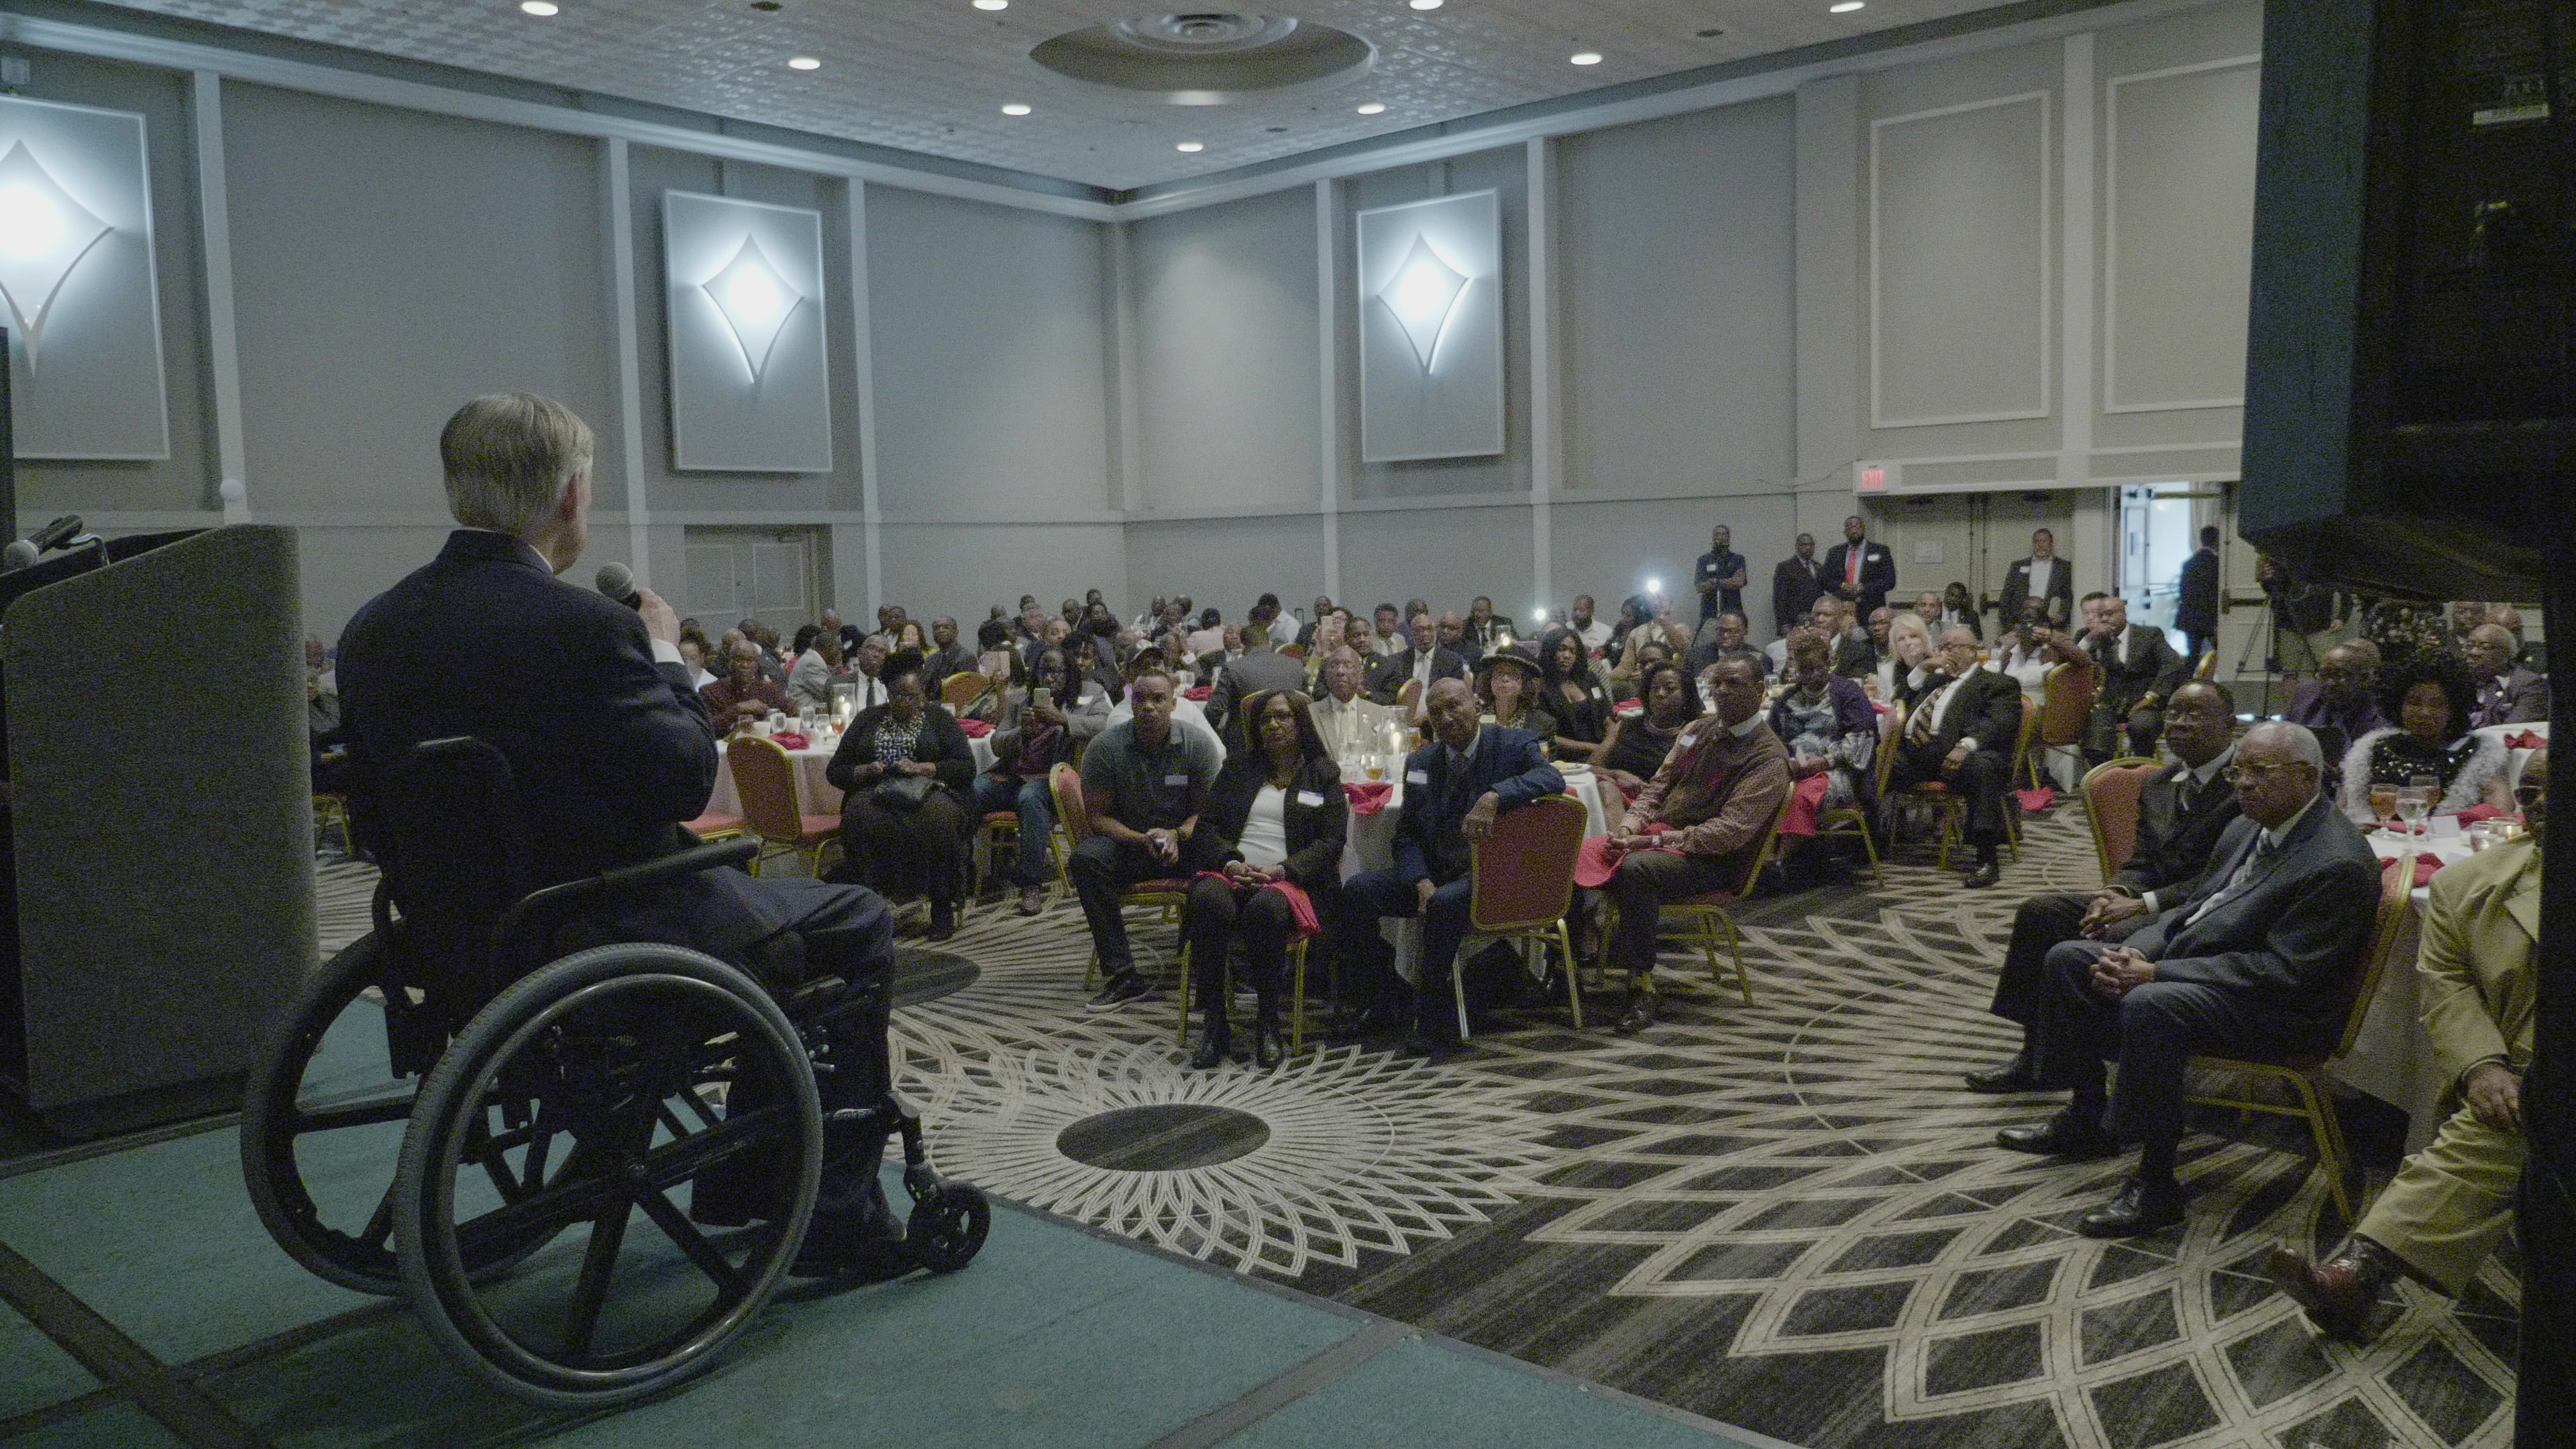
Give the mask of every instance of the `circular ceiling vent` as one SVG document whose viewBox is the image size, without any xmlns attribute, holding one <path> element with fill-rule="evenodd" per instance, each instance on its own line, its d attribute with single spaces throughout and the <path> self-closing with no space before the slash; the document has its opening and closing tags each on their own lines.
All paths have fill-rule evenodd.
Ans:
<svg viewBox="0 0 2576 1449">
<path fill-rule="evenodd" d="M 1375 54 L 1367 41 L 1334 28 L 1286 16 L 1210 11 L 1165 13 L 1135 17 L 1064 34 L 1040 44 L 1029 54 L 1038 65 L 1075 81 L 1184 105 L 1218 105 L 1258 93 L 1344 78 L 1367 70 Z"/>
</svg>

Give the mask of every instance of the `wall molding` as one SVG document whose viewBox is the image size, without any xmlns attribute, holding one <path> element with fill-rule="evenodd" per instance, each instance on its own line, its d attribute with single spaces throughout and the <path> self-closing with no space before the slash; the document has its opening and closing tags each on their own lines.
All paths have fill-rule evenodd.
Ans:
<svg viewBox="0 0 2576 1449">
<path fill-rule="evenodd" d="M 235 302 L 235 287 L 229 219 L 230 215 L 220 75 L 199 69 L 190 74 L 206 327 L 206 352 L 214 419 L 219 499 L 224 482 L 237 485 L 241 498 L 223 501 L 220 508 L 227 522 L 251 522 Z"/>
<path fill-rule="evenodd" d="M 2045 89 L 1987 98 L 1895 116 L 1874 118 L 1869 122 L 1866 144 L 1867 187 L 1866 222 L 1869 233 L 1867 353 L 1870 425 L 1873 430 L 2006 421 L 2044 420 L 2052 416 L 2052 347 L 2047 320 L 2057 273 L 2049 257 L 2050 211 L 2055 190 L 2050 173 L 2052 93 Z M 1880 136 L 1888 128 L 2035 102 L 2039 190 L 2035 210 L 2040 230 L 2038 241 L 2038 357 L 2039 404 L 2036 410 L 2014 409 L 1950 415 L 1892 418 L 1885 414 L 1883 395 L 1882 253 L 1884 248 L 1881 197 L 1882 155 Z"/>
<path fill-rule="evenodd" d="M 2112 77 L 2103 86 L 2104 133 L 2102 150 L 2103 230 L 2101 302 L 2103 319 L 2101 411 L 2107 414 L 2139 414 L 2243 407 L 2245 400 L 2241 389 L 2234 397 L 2129 403 L 2119 401 L 2117 363 L 2119 348 L 2117 303 L 2119 250 L 2118 171 L 2119 103 L 2123 86 L 2261 64 L 2260 52 Z"/>
</svg>

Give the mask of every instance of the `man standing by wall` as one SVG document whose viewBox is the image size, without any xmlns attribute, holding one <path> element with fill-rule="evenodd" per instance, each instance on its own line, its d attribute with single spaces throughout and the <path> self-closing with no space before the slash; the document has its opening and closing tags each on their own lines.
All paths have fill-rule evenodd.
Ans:
<svg viewBox="0 0 2576 1449">
<path fill-rule="evenodd" d="M 1836 546 L 1825 558 L 1822 572 L 1825 585 L 1841 598 L 1855 605 L 1857 617 L 1864 617 L 1883 604 L 1896 582 L 1892 553 L 1884 546 L 1867 540 L 1865 521 L 1856 514 L 1843 521 L 1845 542 Z"/>
<path fill-rule="evenodd" d="M 1800 533 L 1795 540 L 1795 553 L 1775 566 L 1772 588 L 1775 630 L 1782 637 L 1807 619 L 1817 596 L 1826 590 L 1821 565 L 1815 556 L 1815 540 L 1812 534 Z"/>
<path fill-rule="evenodd" d="M 1700 603 L 1700 620 L 1703 626 L 1722 612 L 1742 610 L 1742 592 L 1746 582 L 1748 565 L 1743 556 L 1731 551 L 1731 529 L 1719 524 L 1712 531 L 1710 551 L 1698 559 L 1695 571 L 1695 583 Z"/>
<path fill-rule="evenodd" d="M 2071 571 L 2063 560 L 2055 559 L 2053 532 L 2043 527 L 2032 534 L 2032 554 L 2009 565 L 2000 596 L 2000 618 L 2007 629 L 2019 623 L 2032 599 L 2042 601 L 2044 621 L 2052 628 L 2064 631 L 2073 612 L 2074 599 Z"/>
<path fill-rule="evenodd" d="M 2217 550 L 2221 532 L 2214 526 L 2201 528 L 2199 549 L 2184 564 L 2180 572 L 2174 626 L 2186 634 L 2186 665 L 2196 664 L 2204 651 L 2215 649 L 2220 607 L 2220 562 Z"/>
</svg>

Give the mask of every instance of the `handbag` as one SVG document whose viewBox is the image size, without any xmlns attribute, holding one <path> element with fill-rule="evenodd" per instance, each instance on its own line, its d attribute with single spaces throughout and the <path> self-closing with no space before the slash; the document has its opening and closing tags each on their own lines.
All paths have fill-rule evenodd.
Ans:
<svg viewBox="0 0 2576 1449">
<path fill-rule="evenodd" d="M 928 797 L 934 783 L 931 776 L 906 774 L 884 780 L 873 788 L 870 799 L 882 808 L 905 813 L 916 812 Z"/>
</svg>

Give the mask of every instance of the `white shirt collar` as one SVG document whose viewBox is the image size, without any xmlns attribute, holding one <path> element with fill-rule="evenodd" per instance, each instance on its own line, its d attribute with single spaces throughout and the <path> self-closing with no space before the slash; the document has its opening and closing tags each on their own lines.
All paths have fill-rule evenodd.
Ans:
<svg viewBox="0 0 2576 1449">
<path fill-rule="evenodd" d="M 1740 723 L 1725 727 L 1733 737 L 1740 739 L 1747 737 L 1766 721 L 1762 711 L 1757 710 Z"/>
<path fill-rule="evenodd" d="M 2261 832 L 2272 849 L 2279 849 L 2304 818 L 2308 812 L 2316 808 L 2322 794 L 2314 796 L 2296 813 L 2276 829 L 2267 827 Z"/>
<path fill-rule="evenodd" d="M 2232 742 L 2229 747 L 2202 766 L 2196 768 L 2186 767 L 2186 772 L 2196 785 L 2206 785 L 2232 764 L 2234 748 Z"/>
</svg>

